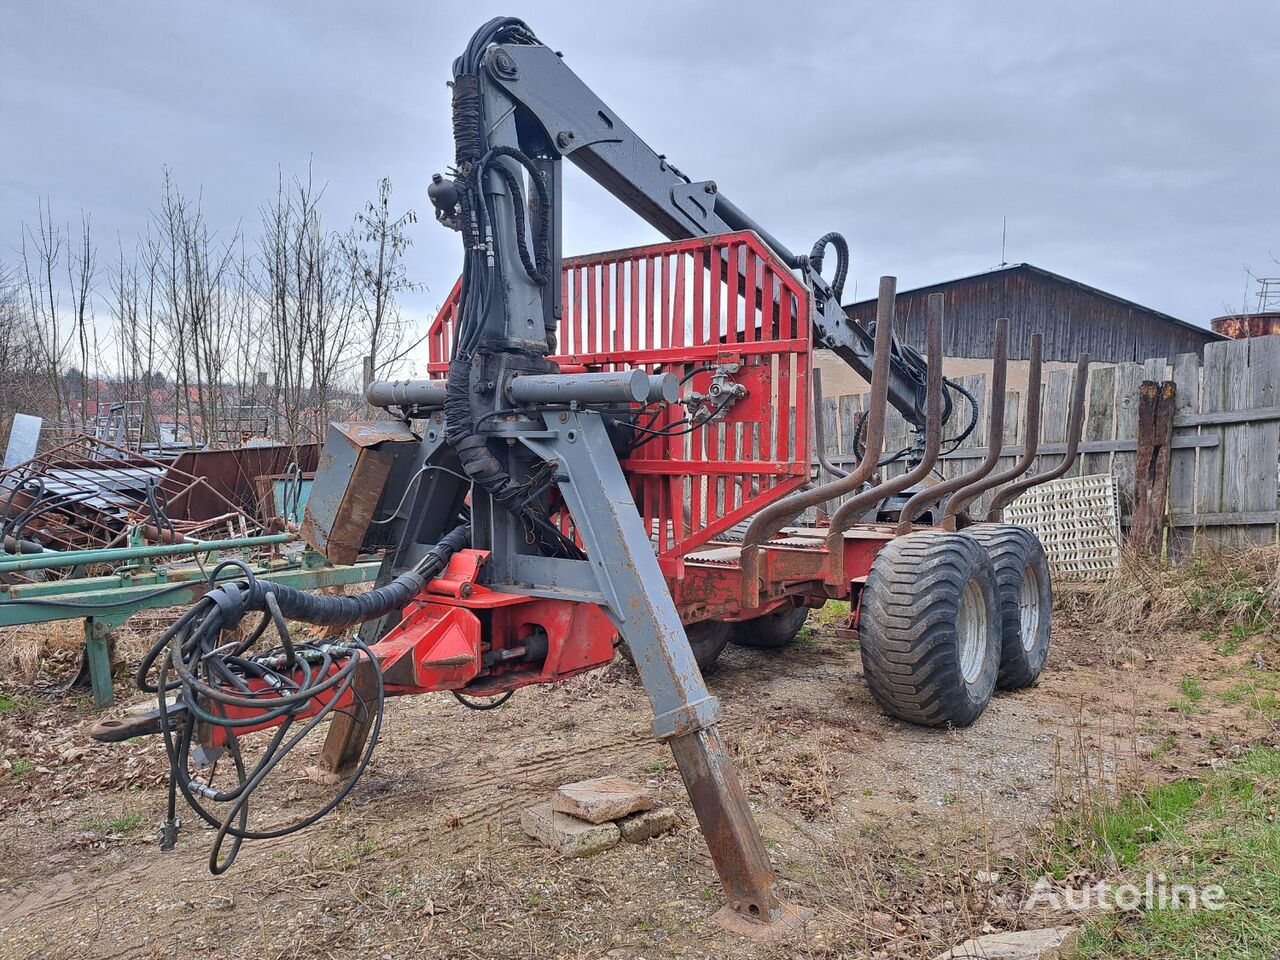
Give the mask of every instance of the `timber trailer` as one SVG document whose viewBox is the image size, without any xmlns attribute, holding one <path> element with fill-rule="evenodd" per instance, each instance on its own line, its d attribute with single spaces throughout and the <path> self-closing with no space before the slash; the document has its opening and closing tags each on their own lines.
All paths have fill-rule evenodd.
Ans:
<svg viewBox="0 0 1280 960">
<path fill-rule="evenodd" d="M 452 67 L 454 166 L 428 189 L 439 221 L 462 235 L 464 269 L 430 333 L 427 379 L 370 384 L 367 399 L 398 417 L 331 427 L 302 526 L 305 540 L 334 564 L 381 550 L 383 571 L 374 590 L 350 598 L 310 594 L 257 579 L 233 560 L 210 571 L 210 592 L 173 624 L 141 663 L 137 682 L 159 700 L 154 712 L 99 723 L 100 739 L 162 733 L 171 760 L 170 800 L 160 846 L 171 850 L 178 834 L 177 793 L 216 831 L 209 868 L 225 871 L 244 840 L 279 836 L 316 822 L 349 792 L 374 752 L 387 697 L 449 690 L 463 705 L 492 709 L 525 685 L 551 683 L 607 665 L 624 644 L 654 708 L 653 735 L 671 746 L 728 901 L 716 918 L 747 936 L 772 936 L 808 913 L 781 900 L 768 856 L 717 724 L 721 709 L 702 678 L 726 644 L 785 648 L 813 609 L 832 599 L 849 601 L 870 691 L 889 714 L 917 724 L 965 726 L 978 718 L 996 689 L 1030 686 L 1042 670 L 1050 637 L 1050 575 L 1035 535 L 1002 522 L 1002 508 L 1026 488 L 1067 471 L 1079 437 L 1087 358 L 1077 368 L 1065 457 L 1053 468 L 1029 477 L 1040 413 L 1040 335 L 1031 337 L 1026 446 L 1015 464 L 998 472 L 1009 324 L 997 319 L 988 454 L 975 470 L 929 484 L 962 390 L 942 377 L 943 297 L 929 298 L 926 359 L 894 338 L 895 280 L 881 280 L 875 324 L 852 323 L 840 307 L 849 249 L 838 233 L 822 237 L 807 256 L 796 255 L 731 202 L 712 180 L 694 181 L 645 143 L 518 19 L 498 18 L 480 28 Z M 561 259 L 562 160 L 572 161 L 669 239 L 665 244 Z M 871 384 L 855 467 L 815 483 L 809 438 L 815 427 L 813 348 L 831 349 Z M 320 765 L 338 786 L 325 806 L 281 827 L 251 823 L 248 798 L 281 759 L 328 717 Z M 878 483 L 889 402 L 917 429 L 916 446 L 900 455 L 909 470 Z M 292 640 L 288 620 L 332 627 L 327 641 Z M 968 508 L 995 490 L 983 523 Z M 821 273 L 829 248 L 838 260 L 831 282 Z M 825 523 L 799 521 L 835 502 Z"/>
</svg>

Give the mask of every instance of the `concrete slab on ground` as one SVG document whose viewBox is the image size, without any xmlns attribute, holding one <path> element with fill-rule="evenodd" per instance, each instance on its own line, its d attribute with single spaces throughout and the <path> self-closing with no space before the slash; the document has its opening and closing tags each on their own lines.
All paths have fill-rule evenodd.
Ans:
<svg viewBox="0 0 1280 960">
<path fill-rule="evenodd" d="M 565 856 L 572 857 L 587 857 L 616 846 L 621 838 L 618 826 L 612 822 L 593 824 L 569 815 L 553 810 L 550 801 L 524 809 L 521 814 L 521 825 L 526 833 Z"/>
<path fill-rule="evenodd" d="M 554 810 L 596 824 L 612 821 L 636 812 L 651 809 L 654 805 L 653 799 L 643 787 L 617 776 L 606 776 L 563 785 L 558 788 L 553 796 L 552 805 Z"/>
<path fill-rule="evenodd" d="M 677 827 L 678 820 L 675 811 L 669 807 L 656 807 L 652 809 L 638 812 L 624 817 L 616 822 L 624 841 L 634 843 L 641 843 Z"/>
<path fill-rule="evenodd" d="M 965 958 L 982 958 L 986 960 L 1060 960 L 1070 955 L 1074 948 L 1078 936 L 1076 927 L 1063 926 L 1036 930 L 998 933 L 967 940 L 950 950 L 938 956 L 935 960 L 961 960 Z"/>
</svg>

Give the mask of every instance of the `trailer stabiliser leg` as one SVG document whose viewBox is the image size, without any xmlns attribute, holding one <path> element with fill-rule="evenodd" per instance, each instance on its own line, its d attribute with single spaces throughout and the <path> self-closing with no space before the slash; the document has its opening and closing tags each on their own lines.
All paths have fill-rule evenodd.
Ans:
<svg viewBox="0 0 1280 960">
<path fill-rule="evenodd" d="M 712 918 L 723 927 L 737 934 L 756 939 L 774 939 L 813 917 L 813 910 L 783 901 L 776 895 L 775 876 L 743 790 L 715 724 L 669 741 L 728 901 Z"/>
<path fill-rule="evenodd" d="M 557 481 L 590 559 L 578 562 L 591 568 L 603 605 L 630 649 L 654 711 L 654 736 L 670 745 L 729 903 L 715 915 L 723 926 L 745 936 L 771 940 L 808 919 L 813 912 L 784 903 L 776 892 L 776 878 L 738 776 L 718 731 L 719 702 L 708 693 L 656 557 L 600 415 L 584 411 L 561 417 L 545 415 L 546 430 L 520 438 L 536 453 L 563 466 Z"/>
</svg>

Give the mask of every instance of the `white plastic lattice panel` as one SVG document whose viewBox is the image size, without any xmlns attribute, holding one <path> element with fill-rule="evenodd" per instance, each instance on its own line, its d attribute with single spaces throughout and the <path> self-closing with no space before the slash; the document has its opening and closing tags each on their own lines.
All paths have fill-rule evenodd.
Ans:
<svg viewBox="0 0 1280 960">
<path fill-rule="evenodd" d="M 1005 522 L 1026 526 L 1033 530 L 1043 544 L 1052 573 L 1063 578 L 1081 580 L 1104 580 L 1120 565 L 1120 538 L 1118 486 L 1114 477 L 1108 474 L 1052 480 L 1029 490 L 1005 509 Z"/>
</svg>

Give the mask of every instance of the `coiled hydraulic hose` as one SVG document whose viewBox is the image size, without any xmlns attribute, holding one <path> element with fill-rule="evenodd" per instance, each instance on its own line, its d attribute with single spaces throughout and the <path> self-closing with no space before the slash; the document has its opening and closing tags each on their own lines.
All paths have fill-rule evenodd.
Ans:
<svg viewBox="0 0 1280 960">
<path fill-rule="evenodd" d="M 840 233 L 832 231 L 826 234 L 814 243 L 809 256 L 810 264 L 816 273 L 821 274 L 827 245 L 835 247 L 837 257 L 837 269 L 830 287 L 838 303 L 842 297 L 850 262 L 849 248 L 846 240 Z"/>
<path fill-rule="evenodd" d="M 140 689 L 157 694 L 161 727 L 170 765 L 169 807 L 164 846 L 171 849 L 177 831 L 176 798 L 178 791 L 201 818 L 217 829 L 208 864 L 212 873 L 220 874 L 231 866 L 244 840 L 283 837 L 316 822 L 346 797 L 368 765 L 380 734 L 385 694 L 374 651 L 356 637 L 340 643 L 297 643 L 291 639 L 286 618 L 326 626 L 351 626 L 405 607 L 446 565 L 453 554 L 470 543 L 470 525 L 464 522 L 454 528 L 413 568 L 386 585 L 354 597 L 326 597 L 258 579 L 241 561 L 225 561 L 210 572 L 211 590 L 165 632 L 143 659 L 136 678 Z M 249 797 L 283 758 L 330 715 L 350 692 L 363 721 L 371 724 L 369 737 L 353 772 L 333 798 L 309 815 L 269 830 L 249 828 Z M 211 760 L 209 776 L 202 781 L 191 772 L 192 750 L 199 727 L 219 727 L 235 770 L 235 782 L 226 788 L 212 786 L 217 760 Z M 276 731 L 251 770 L 246 763 L 236 731 L 277 723 Z M 262 619 L 245 639 L 223 644 L 223 635 L 252 612 L 262 612 Z M 377 688 L 371 704 L 354 685 L 362 661 L 371 664 Z M 249 653 L 273 625 L 280 643 L 256 654 Z M 219 583 L 221 571 L 238 566 L 245 578 L 233 582 Z M 166 702 L 169 691 L 179 691 L 180 714 Z M 216 815 L 205 803 L 228 804 Z M 322 696 L 324 704 L 311 715 L 310 710 Z M 224 857 L 221 851 L 228 836 L 232 842 Z"/>
</svg>

